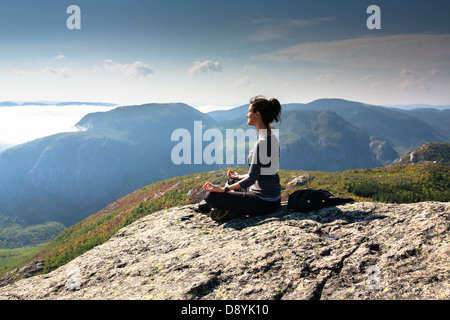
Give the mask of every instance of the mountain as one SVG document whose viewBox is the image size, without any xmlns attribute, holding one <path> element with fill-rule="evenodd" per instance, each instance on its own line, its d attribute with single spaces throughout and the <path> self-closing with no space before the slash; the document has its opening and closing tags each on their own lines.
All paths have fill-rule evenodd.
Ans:
<svg viewBox="0 0 450 320">
<path fill-rule="evenodd" d="M 424 109 L 416 109 L 403 111 L 406 113 L 417 118 L 431 126 L 437 133 L 444 137 L 443 142 L 449 142 L 450 138 L 450 106 L 448 109 L 442 110 L 428 108 Z"/>
<path fill-rule="evenodd" d="M 95 113 L 85 116 L 77 125 L 85 131 L 58 134 L 40 139 L 12 148 L 0 153 L 0 211 L 5 215 L 16 216 L 30 224 L 37 224 L 49 221 L 59 221 L 67 226 L 75 223 L 120 197 L 143 186 L 162 179 L 207 169 L 201 165 L 174 165 L 170 158 L 171 145 L 170 143 L 171 133 L 183 123 L 190 124 L 197 120 L 208 126 L 214 122 L 209 117 L 184 104 L 150 104 L 141 106 L 120 107 L 106 113 Z"/>
<path fill-rule="evenodd" d="M 280 126 L 280 140 L 282 141 L 280 167 L 284 169 L 297 169 L 302 168 L 309 170 L 342 171 L 354 168 L 370 168 L 384 165 L 392 161 L 398 154 L 384 141 L 353 126 L 333 111 L 326 110 L 324 111 L 290 111 L 284 112 Z"/>
<path fill-rule="evenodd" d="M 393 163 L 394 165 L 412 163 L 416 163 L 424 161 L 429 161 L 436 162 L 447 165 L 450 165 L 450 144 L 446 143 L 428 143 L 424 145 L 409 152 L 403 156 L 397 159 Z"/>
<path fill-rule="evenodd" d="M 223 224 L 214 223 L 207 215 L 195 212 L 195 206 L 190 205 L 161 210 L 148 215 L 121 229 L 107 241 L 46 275 L 37 275 L 0 287 L 0 300 L 184 300 L 182 307 L 212 306 L 207 300 L 227 300 L 226 304 L 235 309 L 233 300 L 446 300 L 450 297 L 448 265 L 449 246 L 448 217 L 450 203 L 426 202 L 410 204 L 386 204 L 362 202 L 324 209 L 307 214 L 288 210 L 285 203 L 275 212 L 266 216 L 235 219 Z M 166 316 L 178 316 L 183 308 L 169 308 L 164 304 Z M 37 261 L 33 264 L 38 266 L 43 262 Z M 203 300 L 200 305 L 193 300 Z"/>
<path fill-rule="evenodd" d="M 340 171 L 352 168 L 369 168 L 383 166 L 388 164 L 398 157 L 397 152 L 385 140 L 367 133 L 348 122 L 335 112 L 327 109 L 323 110 L 301 110 L 290 108 L 283 108 L 280 123 L 275 126 L 279 129 L 281 153 L 280 168 L 285 169 L 297 169 L 333 171 Z M 240 128 L 245 130 L 247 126 L 244 110 L 247 106 L 236 108 L 239 112 L 231 114 L 230 119 L 222 116 L 215 119 L 223 119 L 216 124 L 221 128 Z M 207 113 L 213 117 L 217 117 L 217 113 Z M 237 118 L 231 119 L 237 114 L 241 115 Z"/>
<path fill-rule="evenodd" d="M 0 102 L 0 107 L 1 107 L 8 106 L 6 107 L 13 106 L 19 106 L 19 104 L 13 102 L 3 101 L 5 102 Z"/>
<path fill-rule="evenodd" d="M 380 138 L 390 144 L 399 154 L 403 154 L 414 148 L 429 142 L 446 142 L 450 140 L 450 136 L 443 136 L 429 124 L 407 113 L 400 110 L 396 110 L 349 101 L 336 99 L 322 99 L 311 102 L 307 105 L 287 105 L 286 108 L 291 108 L 302 109 L 309 108 L 315 110 L 324 110 L 329 109 L 334 111 L 351 124 L 361 129 L 370 134 Z"/>
<path fill-rule="evenodd" d="M 410 105 L 393 105 L 385 106 L 391 108 L 407 110 L 422 109 L 436 109 L 441 110 L 450 109 L 450 105 L 438 105 L 420 104 L 414 104 Z"/>
<path fill-rule="evenodd" d="M 69 226 L 83 219 L 117 199 L 133 191 L 157 181 L 192 173 L 222 169 L 239 163 L 209 164 L 202 160 L 196 164 L 175 164 L 172 156 L 176 146 L 185 145 L 178 155 L 187 158 L 192 163 L 196 161 L 196 150 L 204 151 L 211 146 L 203 134 L 209 129 L 220 134 L 216 142 L 220 142 L 229 128 L 249 128 L 245 120 L 246 110 L 236 119 L 236 110 L 229 111 L 234 119 L 217 121 L 209 114 L 204 114 L 183 103 L 172 103 L 119 107 L 110 111 L 88 114 L 76 124 L 80 131 L 53 135 L 17 146 L 0 153 L 0 213 L 24 221 L 25 225 L 40 224 L 55 221 Z M 342 100 L 320 100 L 307 105 L 283 105 L 282 121 L 280 125 L 281 169 L 340 171 L 350 169 L 380 167 L 395 160 L 398 156 L 390 142 L 407 138 L 398 135 L 408 123 L 412 126 L 410 136 L 414 137 L 427 128 L 431 130 L 429 125 L 406 113 Z M 368 122 L 367 128 L 381 126 L 376 135 L 346 119 L 343 115 L 360 123 Z M 414 141 L 435 138 L 433 131 Z M 245 159 L 251 145 L 246 141 Z M 357 116 L 348 116 L 356 111 Z M 177 131 L 180 135 L 171 137 Z M 393 127 L 388 131 L 387 124 Z M 246 166 L 245 162 L 238 165 Z"/>
<path fill-rule="evenodd" d="M 237 118 L 244 118 L 245 120 L 245 117 L 248 112 L 249 104 L 227 110 L 220 110 L 208 112 L 207 114 L 213 118 L 218 121 L 231 120 L 233 120 Z"/>
<path fill-rule="evenodd" d="M 448 125 L 450 118 L 450 110 L 425 109 L 411 110 L 404 110 L 372 105 L 339 99 L 319 99 L 306 104 L 294 103 L 282 104 L 283 112 L 295 110 L 304 110 L 319 111 L 330 110 L 335 112 L 349 123 L 375 137 L 384 141 L 394 148 L 398 154 L 404 154 L 415 148 L 428 142 L 450 142 L 450 130 Z M 218 120 L 231 120 L 236 117 L 240 112 L 243 117 L 247 113 L 248 105 L 245 105 L 228 111 L 216 111 L 207 113 Z"/>
<path fill-rule="evenodd" d="M 9 148 L 13 147 L 13 145 L 7 144 L 0 144 L 0 152 L 1 152 Z"/>
</svg>

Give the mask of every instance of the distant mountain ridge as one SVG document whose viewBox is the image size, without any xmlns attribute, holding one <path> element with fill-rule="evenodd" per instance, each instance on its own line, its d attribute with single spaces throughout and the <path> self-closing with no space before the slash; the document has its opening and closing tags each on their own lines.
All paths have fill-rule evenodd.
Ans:
<svg viewBox="0 0 450 320">
<path fill-rule="evenodd" d="M 42 106 L 58 106 L 77 105 L 83 105 L 98 106 L 113 107 L 118 105 L 114 103 L 94 102 L 17 102 L 3 101 L 5 102 L 0 102 L 0 107 L 8 107 L 27 106 L 31 105 Z"/>
<path fill-rule="evenodd" d="M 390 145 L 401 155 L 428 142 L 450 142 L 450 129 L 448 125 L 450 122 L 450 109 L 445 110 L 431 109 L 404 110 L 379 106 L 370 105 L 362 103 L 340 99 L 320 99 L 306 104 L 300 103 L 290 103 L 282 105 L 283 112 L 296 110 L 321 111 L 330 110 L 335 112 L 345 120 L 354 126 L 364 131 L 385 141 Z M 216 111 L 207 113 L 217 120 L 233 120 L 239 113 L 246 114 L 247 105 L 226 111 Z"/>
<path fill-rule="evenodd" d="M 417 109 L 415 110 L 422 109 L 432 109 L 443 110 L 450 109 L 450 105 L 440 105 L 420 104 L 412 104 L 410 105 L 387 105 L 384 107 L 399 109 L 408 110 L 412 110 Z"/>
</svg>

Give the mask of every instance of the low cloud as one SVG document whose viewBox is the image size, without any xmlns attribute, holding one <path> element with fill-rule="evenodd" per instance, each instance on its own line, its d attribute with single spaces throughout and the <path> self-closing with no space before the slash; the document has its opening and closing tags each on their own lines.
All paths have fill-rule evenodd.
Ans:
<svg viewBox="0 0 450 320">
<path fill-rule="evenodd" d="M 150 66 L 140 61 L 137 61 L 131 64 L 121 64 L 109 59 L 104 61 L 105 70 L 119 72 L 127 76 L 135 78 L 144 78 L 154 73 Z"/>
<path fill-rule="evenodd" d="M 252 57 L 257 60 L 267 60 L 288 62 L 297 61 L 307 61 L 333 65 L 356 67 L 383 68 L 437 68 L 437 67 L 450 64 L 450 34 L 399 34 L 401 35 L 381 36 L 374 36 L 343 40 L 323 42 L 308 42 L 285 48 L 273 52 Z"/>
<path fill-rule="evenodd" d="M 0 149 L 8 146 L 12 146 L 30 141 L 57 133 L 79 131 L 83 129 L 74 125 L 81 120 L 86 114 L 96 112 L 106 112 L 116 107 L 92 106 L 77 105 L 59 106 L 51 106 L 29 105 L 16 107 L 0 108 Z"/>
<path fill-rule="evenodd" d="M 193 67 L 187 72 L 191 75 L 209 73 L 222 72 L 222 68 L 219 62 L 210 60 L 207 60 L 203 61 L 195 61 Z"/>
</svg>

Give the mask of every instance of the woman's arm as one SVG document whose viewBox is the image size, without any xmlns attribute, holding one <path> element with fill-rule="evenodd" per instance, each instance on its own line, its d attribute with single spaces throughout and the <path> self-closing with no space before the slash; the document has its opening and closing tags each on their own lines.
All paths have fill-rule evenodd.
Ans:
<svg viewBox="0 0 450 320">
<path fill-rule="evenodd" d="M 234 171 L 230 170 L 227 173 L 228 178 L 230 178 L 240 180 L 244 179 L 248 177 L 248 174 L 242 175 L 241 175 L 238 173 Z"/>
<path fill-rule="evenodd" d="M 219 192 L 224 193 L 226 187 L 222 187 L 211 184 L 213 183 L 207 182 L 203 186 L 206 191 L 213 192 Z M 230 170 L 227 173 L 227 177 L 232 179 L 241 180 L 247 178 L 248 174 L 242 175 L 234 171 Z M 230 191 L 233 190 L 241 189 L 239 182 L 237 182 L 231 185 L 228 185 L 228 188 Z"/>
<path fill-rule="evenodd" d="M 246 189 L 253 185 L 259 177 L 261 172 L 261 166 L 262 166 L 261 162 L 259 158 L 259 153 L 260 141 L 258 141 L 255 145 L 251 152 L 249 156 L 249 165 L 250 165 L 248 173 L 244 178 L 239 181 L 240 184 L 243 189 Z"/>
<path fill-rule="evenodd" d="M 216 186 L 209 182 L 206 182 L 203 187 L 206 191 L 213 192 L 217 192 L 222 193 L 226 192 L 225 187 Z M 229 191 L 234 190 L 242 188 L 241 187 L 239 183 L 240 182 L 237 182 L 230 186 L 228 186 Z"/>
</svg>

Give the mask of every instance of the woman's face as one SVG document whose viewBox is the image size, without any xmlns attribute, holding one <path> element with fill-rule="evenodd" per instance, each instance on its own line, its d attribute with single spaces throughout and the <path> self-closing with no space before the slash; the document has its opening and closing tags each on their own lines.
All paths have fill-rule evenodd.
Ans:
<svg viewBox="0 0 450 320">
<path fill-rule="evenodd" d="M 253 110 L 252 106 L 250 104 L 249 110 L 248 108 L 247 121 L 248 125 L 255 125 L 257 122 L 257 120 L 259 112 L 254 113 Z"/>
</svg>

